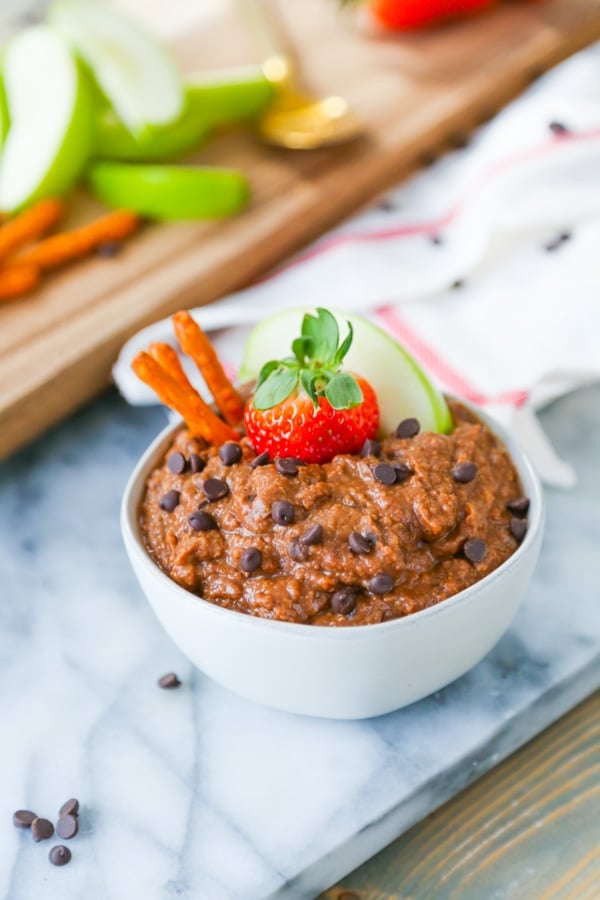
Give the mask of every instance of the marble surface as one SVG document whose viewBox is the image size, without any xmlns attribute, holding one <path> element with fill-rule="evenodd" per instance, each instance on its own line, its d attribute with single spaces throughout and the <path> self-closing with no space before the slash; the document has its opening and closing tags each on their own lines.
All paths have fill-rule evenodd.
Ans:
<svg viewBox="0 0 600 900">
<path fill-rule="evenodd" d="M 556 447 L 578 468 L 579 486 L 570 493 L 548 493 L 548 531 L 536 578 L 511 630 L 485 661 L 449 688 L 403 711 L 363 723 L 327 722 L 268 711 L 232 696 L 190 668 L 157 624 L 131 573 L 121 543 L 118 525 L 119 496 L 135 459 L 163 423 L 163 413 L 157 409 L 130 410 L 112 394 L 0 467 L 0 897 L 10 900 L 140 900 L 248 900 L 265 897 L 309 898 L 340 877 L 533 735 L 600 684 L 600 627 L 598 558 L 600 425 L 600 388 L 590 388 L 562 400 L 543 415 Z M 81 833 L 71 844 L 74 861 L 62 870 L 50 866 L 47 857 L 52 842 L 37 844 L 11 826 L 12 810 L 26 806 L 50 817 L 73 794 L 82 800 Z M 185 682 L 179 691 L 159 691 L 155 679 L 173 669 Z"/>
</svg>

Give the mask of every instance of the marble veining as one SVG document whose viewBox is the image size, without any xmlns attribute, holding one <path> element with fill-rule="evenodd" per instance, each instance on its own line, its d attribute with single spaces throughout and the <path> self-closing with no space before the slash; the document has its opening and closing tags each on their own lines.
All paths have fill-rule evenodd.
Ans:
<svg viewBox="0 0 600 900">
<path fill-rule="evenodd" d="M 165 420 L 161 410 L 128 408 L 112 394 L 0 466 L 0 833 L 0 897 L 10 900 L 252 900 L 265 897 L 311 898 L 533 735 L 600 684 L 600 630 L 598 556 L 600 388 L 589 388 L 563 399 L 543 415 L 555 447 L 576 466 L 580 482 L 572 493 L 549 492 L 547 535 L 535 581 L 510 631 L 485 661 L 450 687 L 408 709 L 366 722 L 333 722 L 297 717 L 261 708 L 227 693 L 190 667 L 161 630 L 136 584 L 122 548 L 118 524 L 119 497 L 135 460 Z M 54 841 L 36 845 L 11 825 L 12 810 L 23 806 L 53 817 L 60 804 L 73 794 L 82 800 L 80 835 L 70 842 L 74 861 L 63 869 L 52 868 L 46 857 Z M 178 691 L 159 691 L 155 680 L 171 669 L 185 682 Z"/>
</svg>

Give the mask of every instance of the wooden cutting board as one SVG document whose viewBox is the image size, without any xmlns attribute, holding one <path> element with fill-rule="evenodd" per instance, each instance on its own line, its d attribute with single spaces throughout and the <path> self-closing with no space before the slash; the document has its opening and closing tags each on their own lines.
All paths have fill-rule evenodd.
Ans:
<svg viewBox="0 0 600 900">
<path fill-rule="evenodd" d="M 336 0 L 280 0 L 279 6 L 308 84 L 318 90 L 345 94 L 368 126 L 365 138 L 341 148 L 300 153 L 266 148 L 250 134 L 232 132 L 221 136 L 197 155 L 199 161 L 236 166 L 247 172 L 253 187 L 253 203 L 245 213 L 227 222 L 212 224 L 177 223 L 147 227 L 115 261 L 91 259 L 52 277 L 36 295 L 0 308 L 0 455 L 6 455 L 85 402 L 108 384 L 111 366 L 123 342 L 137 329 L 182 307 L 208 303 L 249 282 L 417 168 L 427 156 L 441 152 L 490 115 L 546 69 L 600 36 L 600 0 L 547 0 L 538 3 L 504 4 L 492 13 L 431 32 L 382 39 L 362 34 L 351 17 L 340 16 Z M 258 55 L 230 10 L 213 21 L 186 30 L 186 37 L 176 42 L 176 52 L 187 71 L 255 61 Z M 72 200 L 69 225 L 87 219 L 97 211 L 96 203 L 82 191 Z"/>
</svg>

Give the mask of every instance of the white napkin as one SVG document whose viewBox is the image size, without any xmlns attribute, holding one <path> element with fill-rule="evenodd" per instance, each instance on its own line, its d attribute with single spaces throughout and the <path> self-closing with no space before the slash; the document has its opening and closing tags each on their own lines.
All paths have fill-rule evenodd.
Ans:
<svg viewBox="0 0 600 900">
<path fill-rule="evenodd" d="M 483 407 L 514 429 L 546 482 L 567 488 L 576 482 L 571 465 L 557 457 L 538 424 L 535 411 L 565 393 L 600 377 L 600 47 L 596 45 L 554 69 L 477 133 L 469 147 L 449 155 L 390 194 L 383 204 L 368 210 L 327 235 L 261 283 L 193 313 L 205 330 L 224 330 L 214 337 L 217 347 L 234 372 L 249 325 L 285 307 L 322 305 L 363 312 L 396 336 L 444 389 Z M 132 374 L 128 365 L 135 352 L 155 340 L 172 340 L 171 324 L 167 319 L 141 331 L 125 345 L 114 368 L 114 378 L 124 396 L 133 404 L 156 402 L 154 396 Z M 561 134 L 550 123 L 564 125 L 569 132 Z"/>
</svg>

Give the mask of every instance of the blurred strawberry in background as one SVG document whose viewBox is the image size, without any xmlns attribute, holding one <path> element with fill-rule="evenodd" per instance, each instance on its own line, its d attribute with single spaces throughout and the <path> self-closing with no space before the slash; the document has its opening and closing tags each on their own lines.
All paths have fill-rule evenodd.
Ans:
<svg viewBox="0 0 600 900">
<path fill-rule="evenodd" d="M 449 19 L 476 13 L 489 9 L 498 4 L 499 0 L 369 0 L 368 4 L 370 13 L 379 24 L 390 29 L 406 30 L 422 28 L 442 22 Z"/>
</svg>

